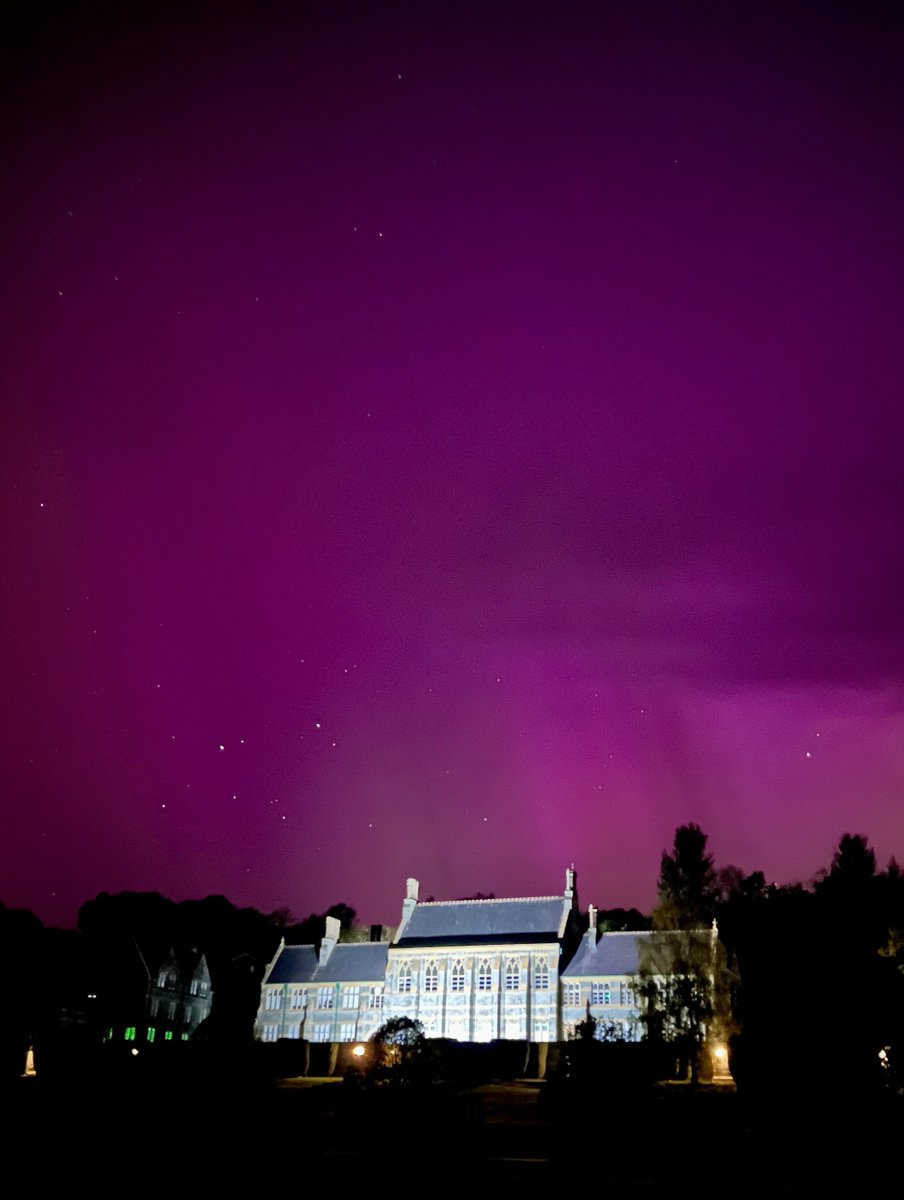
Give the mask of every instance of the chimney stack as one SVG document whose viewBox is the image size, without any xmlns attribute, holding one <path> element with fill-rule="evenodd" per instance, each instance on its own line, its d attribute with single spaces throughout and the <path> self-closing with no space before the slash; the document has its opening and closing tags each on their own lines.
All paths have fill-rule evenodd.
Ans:
<svg viewBox="0 0 904 1200">
<path fill-rule="evenodd" d="M 325 919 L 325 931 L 320 946 L 319 961 L 320 965 L 324 965 L 328 960 L 335 946 L 339 940 L 340 934 L 340 922 L 338 918 L 328 915 Z"/>
<path fill-rule="evenodd" d="M 588 911 L 588 928 L 587 935 L 591 945 L 595 945 L 597 940 L 597 924 L 598 916 L 597 911 L 594 905 L 590 904 Z"/>
</svg>

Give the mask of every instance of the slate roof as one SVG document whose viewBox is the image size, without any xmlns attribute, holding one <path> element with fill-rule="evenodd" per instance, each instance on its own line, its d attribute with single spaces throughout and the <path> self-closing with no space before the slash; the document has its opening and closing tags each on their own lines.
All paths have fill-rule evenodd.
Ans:
<svg viewBox="0 0 904 1200">
<path fill-rule="evenodd" d="M 495 943 L 546 942 L 557 939 L 565 902 L 562 896 L 511 899 L 428 902 L 417 904 L 396 945 L 404 948 L 431 945 L 453 945 Z"/>
<path fill-rule="evenodd" d="M 335 945 L 325 965 L 320 966 L 317 951 L 313 945 L 287 946 L 282 948 L 265 982 L 269 984 L 368 981 L 382 982 L 385 975 L 388 947 L 387 943 L 350 943 Z"/>
<path fill-rule="evenodd" d="M 649 931 L 611 932 L 602 934 L 595 945 L 585 936 L 567 968 L 562 973 L 562 978 L 632 975 L 639 971 L 641 947 L 645 944 L 655 951 L 656 940 L 667 943 L 674 943 L 675 939 L 698 938 L 708 943 L 711 936 L 708 930 L 683 933 L 676 931 Z M 669 959 L 666 953 L 664 961 Z"/>
</svg>

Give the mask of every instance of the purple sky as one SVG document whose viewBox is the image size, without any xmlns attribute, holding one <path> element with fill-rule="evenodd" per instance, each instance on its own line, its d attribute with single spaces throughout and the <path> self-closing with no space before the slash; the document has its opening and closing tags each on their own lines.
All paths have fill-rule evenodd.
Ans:
<svg viewBox="0 0 904 1200">
<path fill-rule="evenodd" d="M 901 13 L 890 6 L 527 4 L 298 4 L 197 9 L 125 6 L 40 17 L 4 41 L 2 371 L 4 777 L 0 898 L 66 924 L 98 890 L 157 889 L 177 899 L 221 891 L 237 903 L 304 913 L 346 900 L 367 920 L 397 920 L 407 874 L 436 896 L 556 893 L 573 859 L 583 902 L 650 907 L 661 853 L 680 822 L 700 822 L 717 857 L 781 882 L 812 877 L 845 831 L 867 833 L 881 862 L 904 851 L 902 244 L 904 125 Z"/>
</svg>

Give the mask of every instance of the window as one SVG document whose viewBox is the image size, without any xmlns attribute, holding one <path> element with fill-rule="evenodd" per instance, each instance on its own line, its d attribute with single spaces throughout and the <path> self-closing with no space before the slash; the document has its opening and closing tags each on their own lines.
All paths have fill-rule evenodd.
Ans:
<svg viewBox="0 0 904 1200">
<path fill-rule="evenodd" d="M 175 1020 L 176 1016 L 177 1005 L 175 1001 L 170 1001 L 168 1008 L 168 1016 L 170 1020 Z M 278 995 L 276 1000 L 278 1001 Z M 278 1003 L 277 1003 L 276 1007 L 278 1007 Z"/>
<path fill-rule="evenodd" d="M 549 963 L 544 961 L 536 963 L 535 968 L 534 988 L 538 991 L 545 991 L 549 989 Z"/>
<path fill-rule="evenodd" d="M 355 1040 L 355 1022 L 348 1022 L 340 1024 L 338 1032 L 338 1040 L 346 1042 Z"/>
<path fill-rule="evenodd" d="M 620 986 L 620 997 L 619 1002 L 621 1007 L 633 1007 L 635 1004 L 635 997 L 633 989 L 627 984 L 621 982 Z"/>
<path fill-rule="evenodd" d="M 124 1040 L 129 1041 L 134 1041 L 136 1033 L 136 1027 L 130 1026 L 125 1028 L 124 1035 Z"/>
<path fill-rule="evenodd" d="M 263 1030 L 263 1040 L 267 1042 L 276 1042 L 279 1028 L 275 1025 L 266 1025 Z"/>
<path fill-rule="evenodd" d="M 181 1034 L 181 1040 L 184 1041 L 188 1041 L 189 1039 L 189 1033 L 185 1032 Z"/>
<path fill-rule="evenodd" d="M 478 969 L 477 985 L 478 991 L 489 991 L 492 987 L 492 971 L 488 960 L 482 960 Z"/>
<path fill-rule="evenodd" d="M 590 996 L 590 1003 L 593 1005 L 609 1006 L 611 1002 L 611 986 L 609 982 L 595 982 L 591 983 Z"/>
<path fill-rule="evenodd" d="M 426 966 L 424 977 L 424 990 L 427 992 L 434 992 L 438 991 L 438 969 L 436 963 L 432 961 Z"/>
<path fill-rule="evenodd" d="M 581 1003 L 581 987 L 579 983 L 573 982 L 568 982 L 563 985 L 563 1005 L 571 1007 L 578 1007 Z"/>
<path fill-rule="evenodd" d="M 271 1011 L 278 1010 L 281 1006 L 281 989 L 278 987 L 272 987 L 267 989 L 266 1005 L 266 1009 Z"/>
<path fill-rule="evenodd" d="M 298 1040 L 300 1037 L 300 1024 L 293 1024 L 288 1027 L 287 1033 L 287 1037 L 293 1040 Z"/>
<path fill-rule="evenodd" d="M 159 1005 L 159 999 L 155 997 L 150 1001 L 149 1012 L 150 1017 L 156 1017 L 158 1013 Z"/>
<path fill-rule="evenodd" d="M 322 1043 L 330 1041 L 331 1026 L 327 1024 L 319 1024 L 314 1027 L 314 1032 L 313 1041 Z"/>
<path fill-rule="evenodd" d="M 153 1043 L 155 1039 L 156 1033 L 156 1028 L 148 1025 L 146 1033 L 147 1040 L 149 1043 Z"/>
<path fill-rule="evenodd" d="M 318 989 L 317 994 L 317 1007 L 320 1009 L 332 1009 L 334 1004 L 334 993 L 332 987 L 323 987 Z"/>
<path fill-rule="evenodd" d="M 383 1006 L 383 989 L 379 987 L 373 987 L 370 992 L 369 1005 L 370 1009 L 380 1010 Z"/>
<path fill-rule="evenodd" d="M 300 987 L 295 987 L 290 990 L 289 996 L 290 1008 L 293 1010 L 303 1009 L 305 1005 L 305 989 Z"/>
<path fill-rule="evenodd" d="M 401 993 L 410 993 L 412 985 L 412 978 L 410 964 L 404 963 L 399 967 L 398 980 L 398 991 Z"/>
<path fill-rule="evenodd" d="M 534 1022 L 533 1040 L 536 1042 L 548 1042 L 550 1039 L 550 1022 L 547 1020 L 539 1020 Z"/>
<path fill-rule="evenodd" d="M 360 1002 L 360 988 L 356 986 L 354 987 L 346 987 L 342 989 L 341 996 L 341 1007 L 344 1009 L 358 1009 Z"/>
<path fill-rule="evenodd" d="M 164 1032 L 164 1041 L 171 1041 L 173 1038 L 173 1034 L 172 1030 L 168 1030 Z"/>
<path fill-rule="evenodd" d="M 520 986 L 520 968 L 516 959 L 510 959 L 506 961 L 505 972 L 505 991 L 512 991 L 519 990 Z"/>
<path fill-rule="evenodd" d="M 199 992 L 200 985 L 197 979 L 193 978 L 190 985 L 190 994 L 193 996 L 197 996 Z"/>
<path fill-rule="evenodd" d="M 465 973 L 463 963 L 459 960 L 453 964 L 451 975 L 451 986 L 450 990 L 453 992 L 463 992 L 465 983 Z"/>
</svg>

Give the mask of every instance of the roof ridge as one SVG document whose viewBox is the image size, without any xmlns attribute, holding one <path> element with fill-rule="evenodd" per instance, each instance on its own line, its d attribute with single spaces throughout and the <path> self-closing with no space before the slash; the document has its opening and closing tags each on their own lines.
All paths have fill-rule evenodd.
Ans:
<svg viewBox="0 0 904 1200">
<path fill-rule="evenodd" d="M 497 897 L 478 899 L 469 899 L 434 901 L 424 901 L 418 903 L 418 908 L 458 905 L 467 905 L 520 902 L 535 902 L 541 900 L 554 900 L 558 901 L 564 898 L 560 895 L 548 895 L 544 896 L 516 897 Z"/>
</svg>

